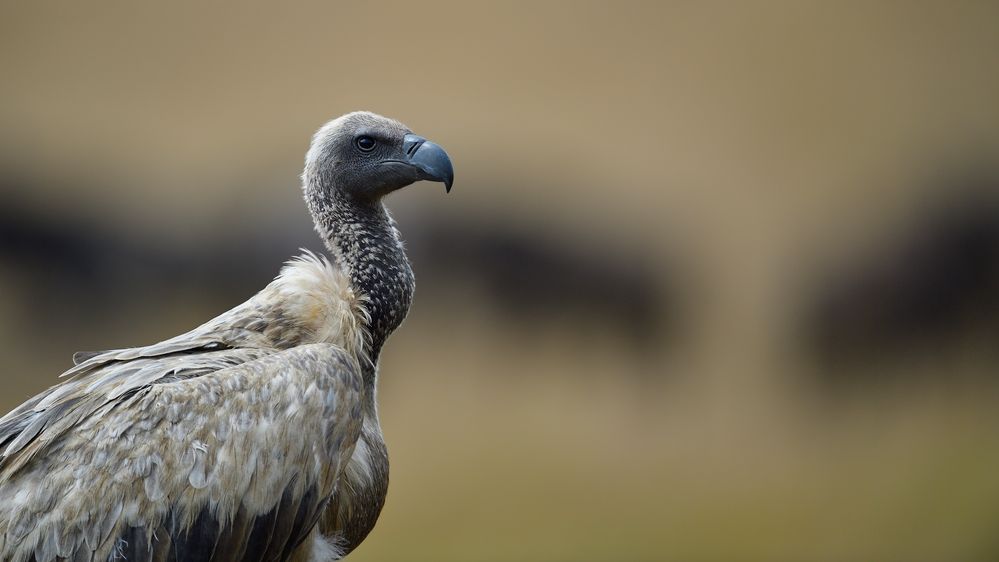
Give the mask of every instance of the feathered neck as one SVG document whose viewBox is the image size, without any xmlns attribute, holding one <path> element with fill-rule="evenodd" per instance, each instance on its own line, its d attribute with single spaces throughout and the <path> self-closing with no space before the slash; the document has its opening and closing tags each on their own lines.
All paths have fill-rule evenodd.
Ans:
<svg viewBox="0 0 999 562">
<path fill-rule="evenodd" d="M 335 195 L 309 200 L 309 206 L 315 220 L 317 229 L 333 255 L 338 266 L 348 273 L 353 290 L 364 299 L 364 304 L 370 318 L 367 328 L 370 340 L 367 356 L 376 365 L 381 348 L 391 333 L 401 324 L 408 312 L 415 287 L 413 273 L 394 222 L 384 205 L 380 201 L 364 203 L 348 200 L 333 189 Z"/>
</svg>

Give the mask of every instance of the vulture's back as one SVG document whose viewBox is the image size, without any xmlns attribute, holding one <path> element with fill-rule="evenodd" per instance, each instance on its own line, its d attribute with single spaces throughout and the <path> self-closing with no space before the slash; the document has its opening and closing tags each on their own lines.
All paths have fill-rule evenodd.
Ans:
<svg viewBox="0 0 999 562">
<path fill-rule="evenodd" d="M 308 255 L 286 266 L 281 276 L 253 299 L 189 333 L 153 346 L 106 352 L 87 359 L 66 373 L 69 380 L 35 397 L 0 420 L 0 559 L 5 561 L 102 560 L 286 560 L 309 537 L 327 504 L 336 497 L 337 483 L 352 456 L 362 425 L 363 308 L 340 273 L 324 260 Z"/>
</svg>

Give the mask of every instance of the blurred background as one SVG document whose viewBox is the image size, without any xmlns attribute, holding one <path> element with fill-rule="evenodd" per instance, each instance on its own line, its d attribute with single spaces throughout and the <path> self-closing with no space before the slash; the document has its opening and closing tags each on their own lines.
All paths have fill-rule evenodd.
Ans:
<svg viewBox="0 0 999 562">
<path fill-rule="evenodd" d="M 455 189 L 446 197 L 438 184 L 417 184 L 388 201 L 407 240 L 418 281 L 416 305 L 381 357 L 380 412 L 392 459 L 392 486 L 379 524 L 351 561 L 999 560 L 999 5 L 992 3 L 441 3 L 241 4 L 3 3 L 0 20 L 0 406 L 5 411 L 56 381 L 75 351 L 147 344 L 176 335 L 244 300 L 266 284 L 300 247 L 321 249 L 301 199 L 298 176 L 311 133 L 329 118 L 365 108 L 394 117 L 449 149 L 457 170 Z"/>
</svg>

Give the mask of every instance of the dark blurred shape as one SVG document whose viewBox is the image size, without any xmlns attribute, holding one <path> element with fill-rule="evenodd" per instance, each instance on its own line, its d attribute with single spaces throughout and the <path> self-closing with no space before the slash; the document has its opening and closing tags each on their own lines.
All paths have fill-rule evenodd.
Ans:
<svg viewBox="0 0 999 562">
<path fill-rule="evenodd" d="M 109 321 L 137 306 L 151 311 L 160 310 L 188 296 L 200 303 L 219 303 L 211 314 L 220 312 L 253 294 L 275 276 L 281 264 L 304 245 L 315 247 L 314 233 L 308 227 L 264 229 L 247 227 L 238 232 L 225 228 L 226 234 L 190 244 L 179 245 L 151 227 L 143 232 L 125 232 L 110 222 L 106 224 L 91 217 L 52 212 L 8 196 L 0 208 L 0 264 L 8 267 L 19 295 L 12 295 L 32 303 L 22 318 L 15 319 L 25 330 L 45 334 L 54 329 L 70 333 L 96 318 Z M 25 185 L 4 185 L 0 192 L 13 193 L 24 189 Z M 105 342 L 106 345 L 120 345 L 124 342 Z"/>
<path fill-rule="evenodd" d="M 867 372 L 859 369 L 840 369 L 939 351 L 977 334 L 989 338 L 999 336 L 999 177 L 977 175 L 943 182 L 940 191 L 946 194 L 925 207 L 909 228 L 886 245 L 871 244 L 880 250 L 863 256 L 843 269 L 828 276 L 816 292 L 806 320 L 808 344 L 823 365 L 835 368 L 836 377 Z"/>
<path fill-rule="evenodd" d="M 568 231 L 558 238 L 543 235 L 543 229 L 524 225 L 506 226 L 461 221 L 434 224 L 419 232 L 419 244 L 410 245 L 411 255 L 419 270 L 440 275 L 422 286 L 438 289 L 449 283 L 464 283 L 482 288 L 499 318 L 514 325 L 529 326 L 556 324 L 560 333 L 572 335 L 583 343 L 613 343 L 616 335 L 639 353 L 649 354 L 669 343 L 676 318 L 672 286 L 658 274 L 640 248 L 612 248 L 589 246 L 584 237 Z M 536 338 L 536 332 L 521 330 L 525 338 Z"/>
<path fill-rule="evenodd" d="M 301 247 L 321 248 L 303 213 L 300 221 L 286 220 L 272 227 L 250 220 L 224 226 L 225 235 L 203 237 L 195 243 L 179 244 L 154 230 L 130 234 L 86 217 L 62 216 L 12 199 L 0 208 L 0 261 L 16 267 L 24 297 L 32 302 L 32 313 L 17 321 L 28 329 L 47 330 L 49 318 L 60 318 L 58 325 L 68 333 L 95 317 L 113 317 L 132 305 L 152 309 L 165 304 L 145 302 L 150 294 L 176 299 L 195 294 L 203 303 L 217 303 L 216 314 L 245 299 L 264 286 Z M 499 321 L 516 326 L 547 321 L 586 343 L 612 333 L 630 344 L 637 352 L 652 353 L 666 341 L 668 307 L 675 299 L 669 298 L 662 282 L 637 250 L 602 249 L 583 254 L 571 232 L 556 241 L 542 235 L 542 230 L 477 222 L 429 224 L 407 220 L 404 236 L 421 279 L 420 290 L 428 298 L 448 283 L 468 283 L 482 288 Z M 524 337 L 536 338 L 533 330 Z"/>
</svg>

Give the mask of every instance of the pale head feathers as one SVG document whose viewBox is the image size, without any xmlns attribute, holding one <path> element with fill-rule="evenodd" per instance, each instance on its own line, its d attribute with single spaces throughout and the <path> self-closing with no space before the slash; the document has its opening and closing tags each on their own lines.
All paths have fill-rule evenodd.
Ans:
<svg viewBox="0 0 999 562">
<path fill-rule="evenodd" d="M 396 131 L 402 135 L 409 132 L 408 128 L 400 122 L 394 120 L 369 111 L 355 111 L 330 120 L 315 132 L 305 158 L 305 170 L 303 174 L 303 178 L 322 160 L 328 155 L 327 150 L 334 144 L 352 134 L 351 131 L 366 127 L 375 128 L 384 128 Z"/>
</svg>

